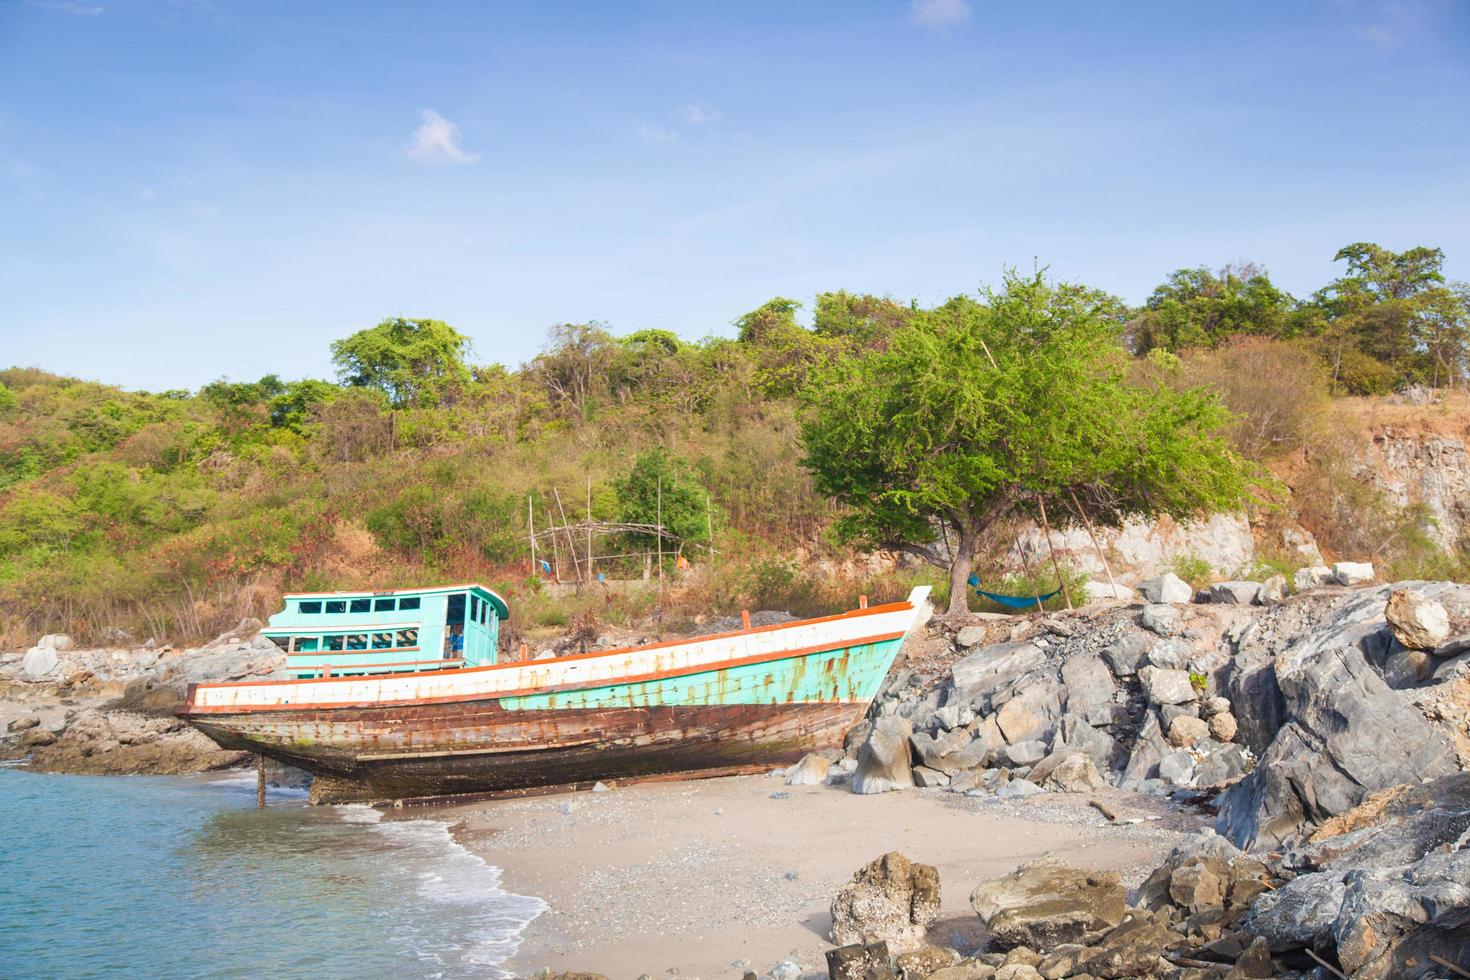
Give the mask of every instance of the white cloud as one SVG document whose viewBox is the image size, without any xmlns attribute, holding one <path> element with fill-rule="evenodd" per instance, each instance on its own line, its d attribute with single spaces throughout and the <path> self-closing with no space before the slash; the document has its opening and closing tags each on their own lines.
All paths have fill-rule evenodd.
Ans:
<svg viewBox="0 0 1470 980">
<path fill-rule="evenodd" d="M 67 0 L 26 0 L 28 5 L 41 8 L 50 9 L 81 16 L 97 16 L 106 12 L 102 5 L 71 2 Z"/>
<path fill-rule="evenodd" d="M 479 160 L 479 155 L 465 151 L 460 144 L 460 129 L 458 125 L 446 119 L 430 108 L 421 111 L 422 123 L 415 131 L 411 142 L 406 151 L 410 158 L 426 163 L 434 164 L 441 163 L 470 164 Z"/>
<path fill-rule="evenodd" d="M 695 100 L 680 107 L 680 114 L 684 121 L 692 126 L 696 126 L 715 121 L 722 117 L 722 113 L 699 100 Z"/>
<path fill-rule="evenodd" d="M 646 123 L 640 122 L 634 126 L 634 134 L 646 142 L 659 143 L 670 142 L 678 139 L 678 133 L 672 130 Z"/>
<path fill-rule="evenodd" d="M 922 26 L 938 29 L 943 29 L 961 24 L 969 20 L 972 12 L 969 0 L 910 0 L 910 17 L 913 22 Z"/>
</svg>

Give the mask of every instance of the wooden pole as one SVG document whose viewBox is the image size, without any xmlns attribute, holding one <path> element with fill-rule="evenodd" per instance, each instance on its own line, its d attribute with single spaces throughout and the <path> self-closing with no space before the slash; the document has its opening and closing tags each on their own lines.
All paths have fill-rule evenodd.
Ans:
<svg viewBox="0 0 1470 980">
<path fill-rule="evenodd" d="M 661 474 L 657 479 L 656 526 L 657 531 L 656 535 L 658 552 L 659 597 L 659 611 L 661 616 L 664 588 L 664 571 L 662 562 L 663 558 L 662 539 L 663 541 Z"/>
<path fill-rule="evenodd" d="M 1068 610 L 1073 610 L 1073 606 L 1068 589 L 1064 580 L 1056 557 L 1044 502 L 1040 494 L 1036 494 L 1036 498 L 1039 508 L 1044 530 L 1047 538 L 1048 550 L 1054 570 Z"/>
<path fill-rule="evenodd" d="M 1091 522 L 1082 508 L 1073 490 L 1069 487 L 1069 494 L 1078 517 L 1083 521 L 1100 560 L 1103 565 L 1111 586 L 1114 590 L 1114 596 L 1117 596 L 1117 585 L 1109 564 L 1096 536 Z"/>
<path fill-rule="evenodd" d="M 266 788 L 265 757 L 261 754 L 257 754 L 257 806 L 262 809 L 266 807 Z"/>
<path fill-rule="evenodd" d="M 580 560 L 576 553 L 576 543 L 571 531 L 559 493 L 559 488 L 553 487 L 554 495 L 562 522 L 562 530 L 567 538 L 569 547 L 569 555 L 574 564 L 574 573 L 578 581 L 582 581 L 582 568 Z"/>
<path fill-rule="evenodd" d="M 588 575 L 589 583 L 595 579 L 593 559 L 593 521 L 591 507 L 592 496 L 590 475 L 588 475 L 586 483 L 586 515 L 587 525 L 586 540 Z"/>
<path fill-rule="evenodd" d="M 528 493 L 528 533 L 530 545 L 531 563 L 531 575 L 539 577 L 539 568 L 537 564 L 536 547 L 536 541 L 534 529 L 533 495 Z"/>
</svg>

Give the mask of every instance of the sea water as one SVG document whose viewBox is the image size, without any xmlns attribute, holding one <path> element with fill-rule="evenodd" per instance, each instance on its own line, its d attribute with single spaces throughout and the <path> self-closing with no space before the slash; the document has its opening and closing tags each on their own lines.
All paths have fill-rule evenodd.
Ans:
<svg viewBox="0 0 1470 980">
<path fill-rule="evenodd" d="M 432 820 L 386 820 L 368 807 L 307 807 L 301 791 L 271 792 L 266 810 L 255 808 L 255 778 L 51 776 L 0 767 L 0 977 L 495 977 L 518 945 L 523 928 L 546 907 L 541 900 L 504 891 L 498 871 L 454 842 L 445 823 Z"/>
</svg>

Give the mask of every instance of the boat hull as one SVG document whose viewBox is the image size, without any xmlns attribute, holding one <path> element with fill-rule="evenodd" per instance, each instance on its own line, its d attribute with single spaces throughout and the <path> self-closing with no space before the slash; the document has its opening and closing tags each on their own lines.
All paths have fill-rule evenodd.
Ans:
<svg viewBox="0 0 1470 980">
<path fill-rule="evenodd" d="M 349 802 L 517 790 L 543 786 L 794 762 L 806 752 L 839 746 L 846 731 L 862 717 L 866 704 L 825 703 L 656 706 L 625 708 L 506 711 L 493 701 L 361 709 L 328 709 L 212 716 L 192 722 L 222 746 L 256 752 L 312 772 L 318 777 L 312 798 L 319 802 Z"/>
</svg>

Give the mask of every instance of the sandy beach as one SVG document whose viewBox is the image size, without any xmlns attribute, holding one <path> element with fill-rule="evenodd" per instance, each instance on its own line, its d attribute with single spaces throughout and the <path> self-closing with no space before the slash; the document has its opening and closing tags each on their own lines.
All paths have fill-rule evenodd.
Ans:
<svg viewBox="0 0 1470 980">
<path fill-rule="evenodd" d="M 973 886 L 1051 850 L 1080 867 L 1123 870 L 1127 884 L 1136 884 L 1179 839 L 1202 822 L 1151 798 L 1112 791 L 1099 795 L 1122 816 L 1157 817 L 1131 826 L 1109 826 L 1083 797 L 1054 794 L 1014 801 L 967 797 L 933 789 L 857 797 L 844 786 L 789 787 L 775 776 L 744 776 L 684 782 L 636 784 L 612 790 L 470 804 L 438 811 L 465 846 L 504 871 L 504 888 L 545 899 L 551 908 L 528 927 L 522 949 L 507 966 L 522 976 L 543 968 L 596 971 L 618 980 L 640 976 L 738 977 L 747 968 L 761 973 L 789 955 L 808 973 L 824 973 L 830 901 L 857 868 L 891 849 L 939 868 L 943 895 L 942 919 L 930 937 L 961 948 L 972 948 L 984 939 L 983 929 L 967 902 Z"/>
</svg>

